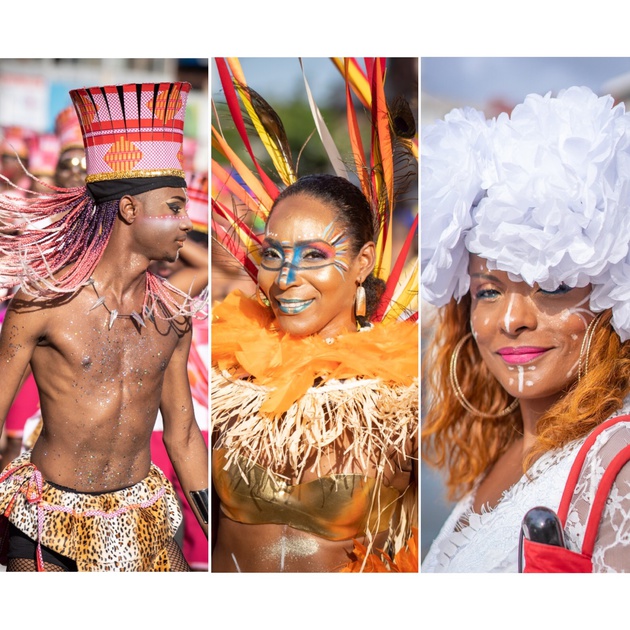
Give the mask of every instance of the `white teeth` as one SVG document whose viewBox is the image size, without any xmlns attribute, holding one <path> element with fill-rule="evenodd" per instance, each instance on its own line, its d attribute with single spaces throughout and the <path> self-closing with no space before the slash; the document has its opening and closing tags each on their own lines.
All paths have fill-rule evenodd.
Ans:
<svg viewBox="0 0 630 630">
<path fill-rule="evenodd" d="M 307 300 L 295 300 L 277 299 L 278 307 L 283 313 L 288 314 L 297 314 L 308 308 L 313 301 L 313 299 Z"/>
</svg>

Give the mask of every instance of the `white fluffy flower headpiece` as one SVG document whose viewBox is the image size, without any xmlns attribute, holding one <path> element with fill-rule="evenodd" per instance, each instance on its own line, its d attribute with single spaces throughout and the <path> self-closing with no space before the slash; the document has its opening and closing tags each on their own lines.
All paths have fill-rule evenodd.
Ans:
<svg viewBox="0 0 630 630">
<path fill-rule="evenodd" d="M 493 176 L 492 156 L 489 146 L 490 139 L 494 126 L 494 121 L 487 121 L 482 113 L 471 108 L 454 110 L 445 116 L 444 120 L 423 128 L 421 138 L 421 233 L 422 295 L 425 300 L 439 306 L 446 304 L 454 295 L 457 299 L 467 292 L 469 287 L 468 264 L 468 254 L 464 242 L 465 235 L 473 228 L 473 211 L 488 188 L 497 178 Z"/>
<path fill-rule="evenodd" d="M 563 283 L 571 287 L 592 285 L 591 308 L 595 311 L 613 308 L 613 325 L 623 340 L 630 338 L 630 138 L 630 116 L 609 96 L 599 97 L 586 87 L 573 87 L 559 93 L 557 97 L 530 95 L 508 115 L 501 115 L 496 121 L 486 122 L 482 114 L 473 110 L 455 110 L 424 131 L 422 139 L 422 297 L 440 307 L 454 297 L 459 300 L 469 289 L 468 260 L 470 252 L 486 258 L 489 267 L 509 273 L 511 278 L 552 291 Z"/>
</svg>

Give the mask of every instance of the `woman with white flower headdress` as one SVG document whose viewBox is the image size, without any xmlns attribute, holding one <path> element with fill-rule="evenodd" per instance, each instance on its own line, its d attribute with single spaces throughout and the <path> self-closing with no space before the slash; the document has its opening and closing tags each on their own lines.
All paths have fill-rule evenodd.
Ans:
<svg viewBox="0 0 630 630">
<path fill-rule="evenodd" d="M 435 332 L 424 360 L 426 415 L 423 430 L 423 452 L 426 462 L 446 470 L 449 496 L 460 499 L 424 559 L 423 572 L 622 571 L 630 570 L 630 464 L 630 353 L 630 116 L 609 96 L 599 97 L 585 87 L 571 87 L 555 96 L 530 95 L 511 112 L 490 121 L 473 109 L 455 110 L 422 132 L 422 297 L 437 308 Z M 545 562 L 550 542 L 557 544 L 569 563 L 577 559 L 579 567 Z M 538 539 L 553 518 L 556 540 Z"/>
</svg>

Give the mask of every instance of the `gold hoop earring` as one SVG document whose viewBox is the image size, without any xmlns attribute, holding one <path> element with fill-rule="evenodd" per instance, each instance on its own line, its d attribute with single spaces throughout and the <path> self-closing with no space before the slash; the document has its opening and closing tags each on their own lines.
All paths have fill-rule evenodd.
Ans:
<svg viewBox="0 0 630 630">
<path fill-rule="evenodd" d="M 578 365 L 578 382 L 588 374 L 589 364 L 589 359 L 592 341 L 597 327 L 603 316 L 603 312 L 597 315 L 588 325 L 582 342 Z"/>
<path fill-rule="evenodd" d="M 364 288 L 361 282 L 360 282 L 356 289 L 355 300 L 355 317 L 366 317 L 366 293 Z"/>
<path fill-rule="evenodd" d="M 262 290 L 261 290 L 259 285 L 257 283 L 256 285 L 256 298 L 258 303 L 262 306 L 266 308 L 270 308 L 271 304 L 269 300 Z"/>
<path fill-rule="evenodd" d="M 472 333 L 467 333 L 457 344 L 453 352 L 450 363 L 450 380 L 452 388 L 459 403 L 469 412 L 473 415 L 485 418 L 497 418 L 505 416 L 513 412 L 518 406 L 519 400 L 515 399 L 508 407 L 497 413 L 490 413 L 481 411 L 477 409 L 466 399 L 457 379 L 456 369 L 459 352 L 468 339 L 472 337 Z"/>
</svg>

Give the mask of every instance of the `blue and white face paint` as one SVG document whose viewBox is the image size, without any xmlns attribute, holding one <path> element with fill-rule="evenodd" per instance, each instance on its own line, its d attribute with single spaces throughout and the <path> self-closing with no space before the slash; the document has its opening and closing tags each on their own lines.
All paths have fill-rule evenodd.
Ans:
<svg viewBox="0 0 630 630">
<path fill-rule="evenodd" d="M 366 274 L 361 272 L 358 257 L 352 257 L 348 235 L 336 220 L 334 208 L 308 195 L 299 194 L 283 199 L 274 209 L 268 222 L 262 246 L 261 261 L 258 277 L 260 287 L 267 297 L 282 329 L 300 336 L 314 334 L 332 336 L 355 328 L 353 311 L 354 297 L 358 280 L 363 280 Z"/>
</svg>

